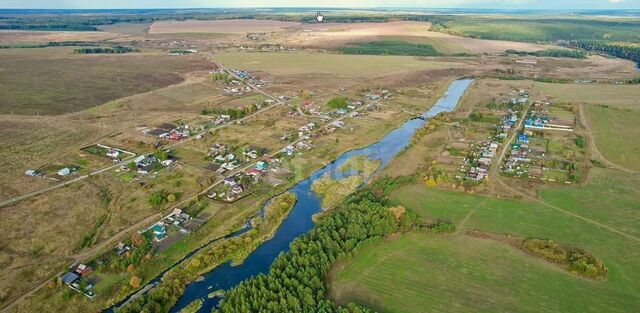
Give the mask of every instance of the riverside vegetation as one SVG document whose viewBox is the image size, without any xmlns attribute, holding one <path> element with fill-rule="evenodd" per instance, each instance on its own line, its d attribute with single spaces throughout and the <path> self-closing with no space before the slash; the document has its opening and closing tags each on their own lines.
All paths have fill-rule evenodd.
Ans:
<svg viewBox="0 0 640 313">
<path fill-rule="evenodd" d="M 328 174 L 313 182 L 312 186 L 312 190 L 322 198 L 322 207 L 325 209 L 330 209 L 336 206 L 359 187 L 364 182 L 381 166 L 381 160 L 371 160 L 364 156 L 355 156 L 348 159 L 339 169 L 342 173 L 350 171 L 357 173 L 342 179 L 334 179 Z"/>
<path fill-rule="evenodd" d="M 194 280 L 200 275 L 209 271 L 221 264 L 230 261 L 239 262 L 251 253 L 262 242 L 271 236 L 293 207 L 297 199 L 295 195 L 290 193 L 286 193 L 274 198 L 265 209 L 264 221 L 254 223 L 254 227 L 251 231 L 230 239 L 221 241 L 204 250 L 185 262 L 173 268 L 163 275 L 162 281 L 158 286 L 142 296 L 137 298 L 119 310 L 119 312 L 169 312 L 180 296 L 184 293 L 185 285 Z"/>
<path fill-rule="evenodd" d="M 313 230 L 293 241 L 289 251 L 280 255 L 275 261 L 267 274 L 261 274 L 245 281 L 229 291 L 216 311 L 220 313 L 243 312 L 370 312 L 369 310 L 353 304 L 341 308 L 325 298 L 326 289 L 323 281 L 331 264 L 337 260 L 353 254 L 363 247 L 380 240 L 393 233 L 410 229 L 412 224 L 411 214 L 395 215 L 393 210 L 369 197 L 354 196 L 346 203 L 319 222 Z"/>
</svg>

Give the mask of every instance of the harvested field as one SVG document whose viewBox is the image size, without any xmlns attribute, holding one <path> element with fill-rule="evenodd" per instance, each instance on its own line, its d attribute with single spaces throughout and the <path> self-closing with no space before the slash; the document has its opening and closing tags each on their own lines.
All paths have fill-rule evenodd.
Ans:
<svg viewBox="0 0 640 313">
<path fill-rule="evenodd" d="M 150 26 L 149 33 L 152 34 L 177 33 L 234 33 L 257 32 L 269 32 L 282 30 L 287 27 L 300 25 L 300 23 L 294 22 L 286 22 L 271 20 L 233 19 L 231 20 L 224 20 L 202 21 L 193 20 L 185 21 L 165 21 L 155 22 Z"/>
<path fill-rule="evenodd" d="M 0 44 L 4 45 L 17 44 L 28 44 L 66 41 L 98 41 L 111 39 L 115 37 L 115 35 L 107 32 L 76 32 L 70 31 L 66 32 L 60 31 L 36 31 L 0 30 Z"/>
<path fill-rule="evenodd" d="M 150 25 L 149 23 L 117 23 L 115 24 L 98 26 L 98 29 L 105 32 L 132 35 L 142 35 L 148 33 Z"/>
<path fill-rule="evenodd" d="M 601 84 L 595 85 L 573 84 L 563 84 L 535 83 L 535 86 L 542 90 L 546 94 L 553 97 L 557 101 L 589 104 L 614 106 L 621 109 L 629 109 L 635 111 L 640 111 L 640 85 L 605 85 Z"/>
<path fill-rule="evenodd" d="M 378 40 L 405 40 L 413 43 L 430 44 L 440 52 L 449 54 L 458 53 L 501 53 L 509 49 L 532 51 L 538 51 L 548 48 L 547 46 L 525 43 L 467 38 L 429 31 L 432 23 L 424 22 L 403 22 L 375 23 L 341 23 L 307 24 L 296 27 L 299 32 L 291 35 L 291 44 L 310 45 L 321 48 L 341 46 L 348 43 Z"/>
<path fill-rule="evenodd" d="M 383 75 L 430 69 L 438 69 L 459 68 L 465 65 L 460 62 L 427 58 L 423 59 L 407 56 L 370 56 L 327 54 L 293 53 L 224 53 L 216 56 L 229 67 L 263 71 L 275 74 L 298 74 L 313 73 L 330 74 L 361 77 Z"/>
<path fill-rule="evenodd" d="M 45 115 L 56 115 L 81 110 L 123 97 L 148 91 L 180 82 L 185 74 L 193 71 L 211 69 L 213 65 L 199 55 L 188 55 L 177 57 L 154 54 L 138 53 L 119 55 L 75 55 L 72 47 L 28 49 L 8 49 L 0 50 L 0 83 L 4 92 L 0 95 L 0 113 L 6 114 Z"/>
</svg>

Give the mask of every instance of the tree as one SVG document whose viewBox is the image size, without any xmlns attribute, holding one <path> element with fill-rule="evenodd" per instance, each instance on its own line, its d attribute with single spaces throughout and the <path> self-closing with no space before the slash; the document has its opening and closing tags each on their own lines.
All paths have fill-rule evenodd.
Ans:
<svg viewBox="0 0 640 313">
<path fill-rule="evenodd" d="M 133 264 L 129 264 L 127 268 L 127 272 L 131 272 L 130 273 L 134 271 L 135 269 L 135 265 Z"/>
<path fill-rule="evenodd" d="M 330 107 L 336 109 L 347 109 L 348 106 L 346 97 L 338 96 L 333 98 L 326 104 Z"/>
<path fill-rule="evenodd" d="M 169 154 L 167 151 L 163 150 L 156 150 L 153 154 L 157 159 L 163 161 L 161 160 L 166 160 L 169 158 Z"/>
<path fill-rule="evenodd" d="M 308 90 L 302 90 L 300 93 L 300 98 L 304 100 L 310 100 L 312 97 L 312 93 Z"/>
<path fill-rule="evenodd" d="M 141 279 L 140 278 L 136 276 L 132 276 L 129 283 L 130 283 L 131 287 L 136 288 L 136 289 L 140 287 L 141 281 Z"/>
<path fill-rule="evenodd" d="M 145 238 L 140 234 L 139 233 L 135 233 L 134 235 L 133 233 L 131 240 L 133 245 L 137 247 L 141 247 L 145 242 Z"/>
</svg>

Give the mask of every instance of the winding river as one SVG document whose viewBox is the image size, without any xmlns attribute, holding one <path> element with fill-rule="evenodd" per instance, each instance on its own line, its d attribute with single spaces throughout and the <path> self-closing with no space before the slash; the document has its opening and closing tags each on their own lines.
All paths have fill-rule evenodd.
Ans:
<svg viewBox="0 0 640 313">
<path fill-rule="evenodd" d="M 379 141 L 364 148 L 349 151 L 343 154 L 330 164 L 315 172 L 306 179 L 298 183 L 289 190 L 297 195 L 298 201 L 276 232 L 273 238 L 260 245 L 257 250 L 247 257 L 243 263 L 236 266 L 226 263 L 203 275 L 203 279 L 188 284 L 184 294 L 178 301 L 171 312 L 178 312 L 196 299 L 201 299 L 205 302 L 199 312 L 210 312 L 219 303 L 220 298 L 208 298 L 209 293 L 221 289 L 228 290 L 244 280 L 261 273 L 266 273 L 272 263 L 279 254 L 288 250 L 291 242 L 297 237 L 307 232 L 314 227 L 312 216 L 321 211 L 320 200 L 311 189 L 312 183 L 322 176 L 328 173 L 334 177 L 338 175 L 338 169 L 345 161 L 354 156 L 363 155 L 382 161 L 380 169 L 384 168 L 392 158 L 408 146 L 415 131 L 426 123 L 428 119 L 442 112 L 452 111 L 474 80 L 466 78 L 455 81 L 451 84 L 443 97 L 430 109 L 418 118 L 411 119 L 389 133 Z"/>
</svg>

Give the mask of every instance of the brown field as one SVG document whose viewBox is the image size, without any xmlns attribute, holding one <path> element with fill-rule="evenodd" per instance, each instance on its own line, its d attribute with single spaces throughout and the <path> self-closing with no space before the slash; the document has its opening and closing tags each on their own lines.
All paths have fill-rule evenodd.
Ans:
<svg viewBox="0 0 640 313">
<path fill-rule="evenodd" d="M 83 155 L 79 148 L 97 143 L 115 146 L 139 153 L 151 152 L 158 138 L 144 135 L 135 127 L 184 122 L 196 127 L 212 118 L 199 113 L 204 108 L 240 107 L 261 100 L 255 93 L 240 97 L 224 96 L 222 83 L 210 80 L 206 71 L 213 67 L 203 53 L 171 58 L 159 52 L 122 55 L 74 55 L 71 48 L 0 50 L 0 83 L 4 92 L 0 99 L 0 155 L 0 200 L 47 186 L 52 181 L 24 176 L 24 170 L 49 165 L 67 164 L 81 158 L 89 159 L 90 170 L 98 169 L 99 161 Z M 168 207 L 152 208 L 148 200 L 150 193 L 163 189 L 184 194 L 182 200 L 207 187 L 217 176 L 203 168 L 208 162 L 204 157 L 212 143 L 249 144 L 276 150 L 287 144 L 280 139 L 283 133 L 314 120 L 311 116 L 292 116 L 286 106 L 279 106 L 247 120 L 186 143 L 175 150 L 180 159 L 178 169 L 161 171 L 156 178 L 142 178 L 144 184 L 124 182 L 112 171 L 2 209 L 5 216 L 0 222 L 7 235 L 0 242 L 0 302 L 10 300 L 59 271 L 80 252 L 73 250 L 101 216 L 108 214 L 108 218 L 95 237 L 97 244 Z M 258 76 L 274 82 L 265 91 L 275 95 L 289 95 L 294 103 L 301 90 L 314 91 L 313 102 L 321 106 L 337 94 L 361 100 L 361 89 L 382 88 L 393 90 L 394 98 L 380 105 L 378 111 L 364 112 L 359 118 L 348 118 L 344 129 L 312 139 L 316 148 L 290 161 L 292 170 L 302 177 L 346 150 L 369 143 L 411 117 L 410 112 L 424 111 L 438 98 L 451 80 L 464 75 L 483 75 L 497 69 L 516 68 L 519 74 L 574 78 L 578 76 L 623 77 L 632 75 L 629 62 L 612 59 L 565 60 L 543 58 L 536 67 L 518 67 L 502 57 L 455 57 L 423 58 L 388 56 L 359 56 L 312 53 L 240 53 L 231 49 L 215 56 L 227 67 L 254 70 Z M 537 50 L 545 48 L 537 45 L 461 38 L 428 31 L 428 24 L 411 22 L 305 25 L 272 21 L 231 20 L 215 21 L 159 22 L 151 25 L 151 35 L 144 33 L 144 24 L 115 25 L 104 30 L 146 39 L 144 51 L 158 47 L 166 51 L 176 39 L 191 44 L 218 48 L 217 43 L 229 39 L 234 43 L 247 41 L 242 32 L 273 31 L 271 39 L 283 39 L 283 44 L 325 47 L 358 41 L 396 38 L 409 41 L 431 44 L 442 52 L 501 52 L 506 49 Z M 387 168 L 394 174 L 411 174 L 442 152 L 439 148 L 452 136 L 448 128 L 443 128 L 406 152 Z M 44 290 L 16 310 L 29 312 L 41 307 L 55 308 L 61 311 L 95 311 L 109 299 L 101 298 L 89 302 L 79 297 L 63 303 L 59 290 Z M 514 86 L 534 86 L 530 81 L 504 81 L 486 79 L 478 81 L 464 99 L 458 114 L 464 115 L 500 95 L 501 90 Z M 254 207 L 241 202 L 208 212 L 214 226 L 198 234 L 204 237 L 225 233 Z M 106 188 L 114 196 L 108 205 L 103 204 L 100 194 Z M 73 36 L 65 32 L 42 32 L 49 42 L 55 36 Z M 39 112 L 40 116 L 14 116 L 6 114 L 17 108 L 27 115 Z M 635 104 L 630 89 L 624 104 Z M 257 205 L 262 195 L 245 198 Z M 93 32 L 76 36 L 101 36 L 107 33 Z M 574 91 L 577 95 L 584 86 L 579 84 Z M 557 85 L 559 96 L 566 85 Z M 41 32 L 27 32 L 35 39 Z M 75 110 L 83 111 L 46 117 Z"/>
<path fill-rule="evenodd" d="M 11 30 L 0 30 L 0 44 L 17 44 L 40 43 L 67 41 L 98 41 L 111 39 L 117 36 L 113 34 L 104 32 L 76 32 L 68 31 L 70 32 L 56 31 L 33 31 Z"/>
<path fill-rule="evenodd" d="M 119 55 L 81 55 L 73 53 L 74 47 L 57 47 L 53 48 L 25 49 L 0 49 L 0 81 L 3 91 L 0 95 L 0 113 L 34 115 L 41 114 L 53 115 L 81 110 L 123 97 L 178 83 L 183 80 L 184 74 L 198 70 L 210 70 L 214 65 L 198 55 L 190 55 L 175 57 L 152 53 L 135 53 Z"/>
<path fill-rule="evenodd" d="M 234 33 L 257 32 L 269 32 L 282 30 L 287 27 L 300 25 L 300 23 L 269 20 L 231 19 L 233 20 L 224 20 L 202 21 L 193 20 L 185 21 L 165 21 L 155 22 L 150 26 L 149 33 L 152 34 L 175 33 Z"/>
<path fill-rule="evenodd" d="M 596 85 L 586 84 L 561 84 L 535 83 L 537 87 L 558 101 L 588 104 L 603 105 L 614 106 L 618 108 L 640 111 L 640 85 L 604 85 L 600 84 Z"/>
<path fill-rule="evenodd" d="M 432 23 L 424 22 L 403 22 L 375 23 L 337 23 L 315 24 L 306 24 L 293 28 L 298 31 L 287 35 L 291 37 L 285 42 L 300 46 L 311 46 L 319 48 L 337 47 L 348 43 L 381 40 L 404 40 L 417 43 L 430 44 L 439 51 L 443 53 L 500 53 L 510 49 L 536 51 L 548 48 L 547 46 L 525 43 L 467 38 L 429 31 Z"/>
</svg>

